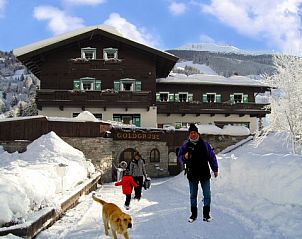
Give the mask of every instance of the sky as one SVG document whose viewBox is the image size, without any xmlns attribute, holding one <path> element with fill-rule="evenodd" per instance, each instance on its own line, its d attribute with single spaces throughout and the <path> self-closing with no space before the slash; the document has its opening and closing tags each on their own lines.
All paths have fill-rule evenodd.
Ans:
<svg viewBox="0 0 302 239">
<path fill-rule="evenodd" d="M 210 43 L 231 45 L 246 50 L 261 50 L 295 53 L 302 51 L 301 38 L 301 0 L 189 0 L 77 0 L 0 0 L 0 51 L 9 51 L 19 47 L 82 27 L 103 24 L 113 25 L 125 36 L 134 40 L 162 50 L 174 49 L 190 43 Z"/>
<path fill-rule="evenodd" d="M 204 223 L 200 217 L 192 224 L 187 222 L 190 213 L 188 180 L 182 171 L 178 176 L 162 178 L 153 178 L 151 188 L 143 192 L 141 201 L 131 200 L 129 213 L 133 218 L 133 228 L 129 230 L 130 238 L 159 239 L 207 238 L 218 239 L 265 239 L 269 238 L 280 239 L 297 239 L 302 237 L 302 193 L 301 189 L 302 181 L 302 164 L 301 155 L 295 155 L 291 154 L 286 142 L 286 133 L 271 133 L 256 149 L 254 140 L 244 140 L 226 149 L 217 155 L 219 166 L 219 176 L 211 180 L 212 199 L 211 210 L 213 221 Z M 55 207 L 58 199 L 69 194 L 75 187 L 78 182 L 85 182 L 85 176 L 88 172 L 95 173 L 92 164 L 85 164 L 85 159 L 82 152 L 70 146 L 54 133 L 50 132 L 34 141 L 28 146 L 28 150 L 23 153 L 8 154 L 0 148 L 0 189 L 1 193 L 0 214 L 0 222 L 16 217 L 22 222 L 27 222 L 30 209 L 48 206 Z M 49 228 L 38 235 L 36 239 L 49 239 L 62 238 L 66 239 L 83 238 L 100 239 L 111 238 L 105 236 L 102 224 L 101 205 L 91 199 L 91 193 L 81 197 L 77 206 L 66 213 L 62 218 Z M 125 211 L 123 207 L 125 197 L 122 193 L 122 188 L 115 186 L 113 182 L 100 185 L 96 191 L 97 196 L 108 202 L 113 202 Z M 59 173 L 55 166 L 59 163 L 67 164 L 66 171 Z M 199 190 L 198 203 L 200 216 L 202 213 L 202 195 Z M 0 238 L 11 239 L 19 238 L 11 235 L 0 237 Z M 235 127 L 228 132 L 238 132 L 238 128 Z"/>
</svg>

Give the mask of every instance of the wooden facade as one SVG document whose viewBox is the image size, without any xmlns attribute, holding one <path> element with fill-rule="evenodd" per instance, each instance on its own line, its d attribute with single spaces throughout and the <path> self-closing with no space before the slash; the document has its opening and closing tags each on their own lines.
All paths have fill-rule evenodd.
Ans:
<svg viewBox="0 0 302 239">
<path fill-rule="evenodd" d="M 103 120 L 115 120 L 133 124 L 143 127 L 163 127 L 165 124 L 180 127 L 192 122 L 205 124 L 214 123 L 221 125 L 229 123 L 238 123 L 242 122 L 249 127 L 253 125 L 253 132 L 257 126 L 254 118 L 262 118 L 271 111 L 266 104 L 256 104 L 254 95 L 268 91 L 268 87 L 257 85 L 227 84 L 217 84 L 209 82 L 201 84 L 181 83 L 174 83 L 168 80 L 157 80 L 167 78 L 178 59 L 174 56 L 123 37 L 112 29 L 104 26 L 96 26 L 85 28 L 14 50 L 14 54 L 40 79 L 41 84 L 36 97 L 36 101 L 40 114 L 51 116 L 73 117 L 82 111 L 88 110 Z M 204 98 L 206 93 L 214 93 L 219 96 L 219 100 L 205 103 Z M 235 93 L 241 93 L 245 101 L 233 103 L 229 96 Z M 159 98 L 161 92 L 167 92 L 174 100 L 163 100 Z M 178 98 L 180 92 L 186 92 L 188 99 L 184 100 Z"/>
</svg>

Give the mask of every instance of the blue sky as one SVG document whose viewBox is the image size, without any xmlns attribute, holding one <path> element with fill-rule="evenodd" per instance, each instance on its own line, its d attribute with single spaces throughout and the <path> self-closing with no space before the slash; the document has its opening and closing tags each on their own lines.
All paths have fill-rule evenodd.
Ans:
<svg viewBox="0 0 302 239">
<path fill-rule="evenodd" d="M 0 0 L 0 51 L 7 51 L 81 27 L 102 24 L 114 25 L 126 37 L 163 50 L 174 49 L 189 43 L 207 42 L 232 45 L 245 50 L 272 50 L 286 52 L 302 52 L 301 37 L 301 6 L 302 0 Z"/>
</svg>

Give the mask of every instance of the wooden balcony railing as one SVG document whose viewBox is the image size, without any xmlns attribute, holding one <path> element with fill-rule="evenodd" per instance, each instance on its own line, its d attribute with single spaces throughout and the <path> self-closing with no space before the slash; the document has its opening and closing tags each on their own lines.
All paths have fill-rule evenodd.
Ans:
<svg viewBox="0 0 302 239">
<path fill-rule="evenodd" d="M 144 108 L 148 109 L 152 104 L 152 96 L 150 91 L 135 91 L 137 92 L 129 91 L 112 92 L 90 91 L 84 91 L 62 90 L 39 90 L 37 92 L 36 101 L 38 109 L 42 109 L 42 107 L 49 106 L 59 107 L 61 108 L 74 106 L 79 107 L 83 107 L 114 108 Z"/>
<path fill-rule="evenodd" d="M 235 104 L 227 103 L 208 103 L 196 102 L 192 103 L 186 102 L 157 102 L 157 113 L 164 114 L 180 114 L 184 115 L 187 114 L 212 114 L 210 115 L 219 114 L 237 114 L 242 116 L 248 114 L 252 116 L 263 117 L 270 112 L 269 104 L 245 103 L 233 103 Z"/>
</svg>

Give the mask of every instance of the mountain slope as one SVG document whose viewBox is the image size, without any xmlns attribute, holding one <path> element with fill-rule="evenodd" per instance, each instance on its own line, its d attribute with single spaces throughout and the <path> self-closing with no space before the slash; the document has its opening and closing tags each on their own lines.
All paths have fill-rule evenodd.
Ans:
<svg viewBox="0 0 302 239">
<path fill-rule="evenodd" d="M 274 72 L 273 59 L 273 54 L 254 54 L 247 52 L 238 50 L 234 51 L 229 50 L 220 52 L 221 48 L 209 48 L 202 47 L 188 48 L 166 50 L 168 52 L 175 55 L 180 58 L 179 62 L 184 61 L 192 61 L 196 64 L 203 64 L 208 66 L 214 71 L 223 76 L 228 77 L 235 74 L 242 75 L 252 75 L 271 74 Z"/>
</svg>

